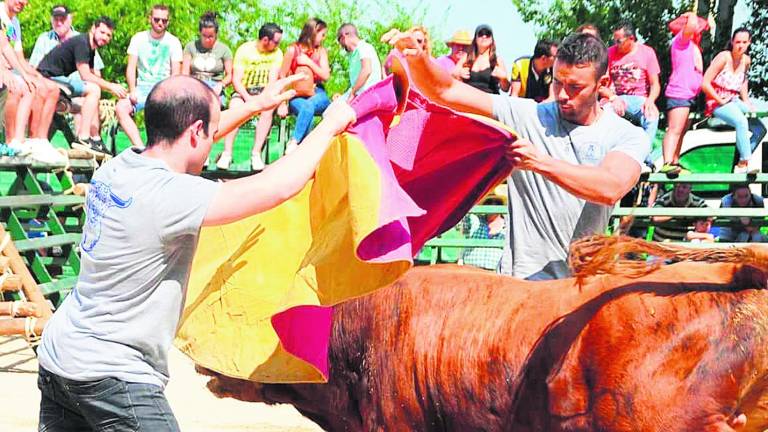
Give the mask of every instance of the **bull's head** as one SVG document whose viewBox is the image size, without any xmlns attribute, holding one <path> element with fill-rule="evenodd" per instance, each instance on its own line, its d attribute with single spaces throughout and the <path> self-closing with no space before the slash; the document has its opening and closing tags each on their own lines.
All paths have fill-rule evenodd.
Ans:
<svg viewBox="0 0 768 432">
<path fill-rule="evenodd" d="M 83 235 L 81 243 L 81 247 L 83 251 L 88 252 L 92 251 L 100 239 L 101 231 L 101 223 L 104 216 L 110 207 L 126 208 L 130 206 L 132 202 L 132 198 L 124 199 L 113 193 L 110 186 L 100 181 L 92 180 L 91 185 L 86 197 L 86 221 L 83 230 Z"/>
</svg>

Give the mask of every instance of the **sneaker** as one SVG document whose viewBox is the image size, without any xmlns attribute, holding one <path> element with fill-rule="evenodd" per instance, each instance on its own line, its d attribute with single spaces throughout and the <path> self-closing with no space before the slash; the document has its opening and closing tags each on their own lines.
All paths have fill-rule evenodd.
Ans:
<svg viewBox="0 0 768 432">
<path fill-rule="evenodd" d="M 30 157 L 35 160 L 45 164 L 56 165 L 65 165 L 68 160 L 66 156 L 53 147 L 49 141 L 45 139 L 29 139 L 28 142 L 30 142 L 32 150 L 30 154 Z"/>
<path fill-rule="evenodd" d="M 78 138 L 70 145 L 75 149 L 81 150 L 98 157 L 105 155 L 109 153 L 109 151 L 106 147 L 101 139 L 96 140 L 89 138 Z"/>
<path fill-rule="evenodd" d="M 13 157 L 17 155 L 17 150 L 3 143 L 0 143 L 0 157 L 4 156 L 8 156 Z"/>
<path fill-rule="evenodd" d="M 286 145 L 286 146 L 284 154 L 287 155 L 291 153 L 297 149 L 298 144 L 295 140 L 291 139 L 291 141 L 290 139 Z"/>
<path fill-rule="evenodd" d="M 735 167 L 734 165 L 733 173 L 738 174 L 743 174 L 754 175 L 759 174 L 760 170 L 756 168 L 751 169 L 747 166 L 742 166 L 736 165 Z"/>
<path fill-rule="evenodd" d="M 259 154 L 252 154 L 251 157 L 251 167 L 253 171 L 260 171 L 264 170 L 266 166 L 264 162 Z"/>
<path fill-rule="evenodd" d="M 666 174 L 668 178 L 675 178 L 680 174 L 682 169 L 680 165 L 674 164 L 666 163 L 660 168 L 659 173 Z"/>
<path fill-rule="evenodd" d="M 228 170 L 232 161 L 232 154 L 227 152 L 222 152 L 224 153 L 221 153 L 216 164 L 217 168 L 223 170 Z"/>
<path fill-rule="evenodd" d="M 32 151 L 32 146 L 30 140 L 26 140 L 22 142 L 17 140 L 13 140 L 6 145 L 14 150 L 18 156 L 25 156 L 29 155 Z"/>
</svg>

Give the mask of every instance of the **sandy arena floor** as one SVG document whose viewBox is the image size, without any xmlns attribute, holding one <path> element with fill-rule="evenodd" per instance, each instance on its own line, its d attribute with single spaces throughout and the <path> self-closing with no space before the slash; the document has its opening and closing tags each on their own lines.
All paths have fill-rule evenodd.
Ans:
<svg viewBox="0 0 768 432">
<path fill-rule="evenodd" d="M 248 403 L 230 399 L 218 399 L 205 388 L 206 378 L 195 373 L 192 362 L 174 348 L 170 354 L 171 379 L 165 393 L 184 432 L 211 432 L 215 431 L 238 432 L 250 431 L 273 432 L 282 431 L 299 432 L 322 431 L 319 427 L 299 414 L 292 406 L 286 405 L 269 406 L 261 403 Z M 21 337 L 0 337 L 0 414 L 0 432 L 26 432 L 36 430 L 40 396 L 36 383 L 38 363 L 32 351 Z"/>
</svg>

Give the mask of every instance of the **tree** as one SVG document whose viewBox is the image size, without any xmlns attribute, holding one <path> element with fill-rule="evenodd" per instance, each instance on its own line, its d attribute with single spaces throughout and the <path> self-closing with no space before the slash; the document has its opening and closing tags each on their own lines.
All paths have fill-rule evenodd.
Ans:
<svg viewBox="0 0 768 432">
<path fill-rule="evenodd" d="M 768 9 L 765 8 L 764 0 L 750 0 L 747 5 L 751 10 L 751 14 L 746 26 L 752 33 L 752 44 L 749 52 L 752 59 L 752 66 L 750 72 L 750 89 L 753 95 L 762 98 L 768 98 Z"/>
<path fill-rule="evenodd" d="M 389 47 L 378 41 L 382 33 L 393 27 L 404 29 L 421 20 L 426 15 L 426 6 L 413 11 L 396 6 L 385 0 L 321 0 L 313 3 L 300 0 L 286 0 L 279 2 L 271 2 L 227 0 L 113 0 L 98 2 L 87 0 L 71 0 L 66 3 L 74 13 L 74 28 L 86 32 L 95 18 L 105 14 L 114 19 L 117 25 L 113 40 L 107 47 L 99 50 L 105 62 L 104 76 L 109 80 L 124 82 L 128 43 L 133 34 L 149 28 L 148 13 L 153 4 L 162 2 L 171 8 L 171 22 L 168 30 L 178 37 L 183 44 L 197 37 L 199 17 L 209 9 L 220 13 L 220 39 L 235 50 L 240 43 L 257 38 L 258 28 L 265 22 L 275 22 L 285 30 L 282 46 L 283 50 L 297 39 L 304 22 L 312 16 L 318 16 L 328 23 L 328 35 L 325 45 L 329 52 L 332 75 L 326 86 L 330 93 L 344 91 L 348 85 L 347 78 L 346 54 L 336 41 L 335 34 L 339 26 L 346 21 L 355 23 L 364 39 L 373 44 L 382 59 L 389 53 Z M 37 0 L 27 6 L 19 16 L 23 31 L 25 52 L 29 55 L 38 35 L 50 29 L 50 9 L 60 0 Z"/>
</svg>

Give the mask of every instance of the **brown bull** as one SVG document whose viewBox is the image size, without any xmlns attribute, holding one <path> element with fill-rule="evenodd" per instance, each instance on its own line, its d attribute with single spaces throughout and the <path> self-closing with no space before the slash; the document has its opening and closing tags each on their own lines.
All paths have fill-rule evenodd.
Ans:
<svg viewBox="0 0 768 432">
<path fill-rule="evenodd" d="M 681 263 L 661 268 L 638 279 L 612 275 L 593 276 L 580 281 L 527 282 L 451 265 L 413 269 L 393 285 L 335 308 L 330 351 L 330 381 L 326 384 L 260 384 L 217 376 L 208 385 L 216 394 L 245 400 L 290 404 L 325 429 L 335 431 L 507 431 L 621 431 L 762 430 L 768 426 L 766 393 L 768 361 L 765 351 L 768 341 L 768 295 L 765 272 L 754 267 L 738 264 Z"/>
</svg>

